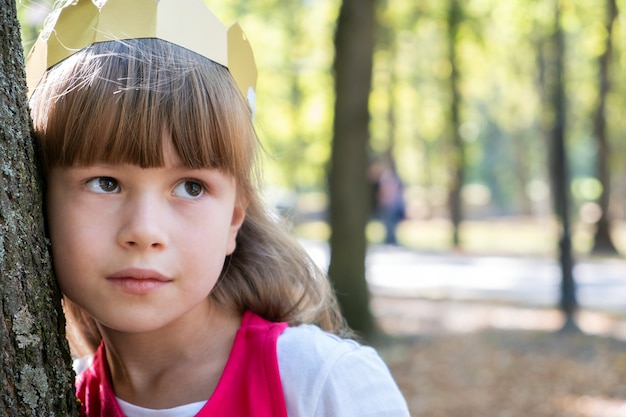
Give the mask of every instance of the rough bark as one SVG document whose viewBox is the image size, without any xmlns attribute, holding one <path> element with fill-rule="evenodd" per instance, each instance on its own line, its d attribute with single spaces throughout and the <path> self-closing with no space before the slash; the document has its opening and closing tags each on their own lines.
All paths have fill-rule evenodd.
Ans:
<svg viewBox="0 0 626 417">
<path fill-rule="evenodd" d="M 368 102 L 371 86 L 376 0 L 343 0 L 341 7 L 335 35 L 335 89 L 336 93 L 331 164 L 329 176 L 331 236 L 330 240 L 331 256 L 329 274 L 334 284 L 344 316 L 353 329 L 369 337 L 373 331 L 373 320 L 369 307 L 369 294 L 365 276 L 365 261 L 367 245 L 365 231 L 369 215 L 369 190 L 366 173 L 369 136 L 368 126 L 369 122 Z"/>
<path fill-rule="evenodd" d="M 66 416 L 77 415 L 73 389 L 73 376 L 69 351 L 64 334 L 64 321 L 60 303 L 60 294 L 53 278 L 44 231 L 41 185 L 36 167 L 26 99 L 26 87 L 24 71 L 24 60 L 14 0 L 0 0 L 0 110 L 0 294 L 4 324 L 0 328 L 0 345 L 2 349 L 0 416 Z"/>
</svg>

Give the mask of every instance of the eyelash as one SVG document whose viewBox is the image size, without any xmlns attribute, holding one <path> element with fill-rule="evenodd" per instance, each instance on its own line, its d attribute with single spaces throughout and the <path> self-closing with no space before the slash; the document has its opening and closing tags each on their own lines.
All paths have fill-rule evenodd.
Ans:
<svg viewBox="0 0 626 417">
<path fill-rule="evenodd" d="M 112 177 L 106 176 L 97 176 L 86 181 L 86 187 L 90 190 L 97 193 L 108 194 L 119 192 L 120 185 L 118 180 Z M 184 192 L 188 194 L 187 198 L 198 198 L 209 192 L 209 188 L 204 181 L 194 178 L 186 178 L 180 180 L 175 186 L 172 192 L 175 195 L 178 188 L 182 186 L 184 188 Z M 196 195 L 187 188 L 188 185 L 199 186 L 198 194 Z M 114 188 L 109 190 L 102 186 L 105 181 L 113 184 Z"/>
<path fill-rule="evenodd" d="M 198 198 L 209 192 L 209 188 L 207 186 L 203 181 L 197 179 L 191 178 L 186 178 L 188 179 L 183 179 L 177 183 L 178 184 L 174 187 L 174 191 L 175 190 L 182 185 L 185 189 L 185 193 L 186 192 L 193 198 Z M 192 184 L 199 186 L 200 190 L 198 195 L 193 195 L 189 192 L 185 186 L 185 185 Z"/>
<path fill-rule="evenodd" d="M 115 178 L 107 176 L 99 176 L 88 179 L 85 184 L 88 189 L 94 192 L 99 193 L 105 194 L 117 192 L 119 191 L 119 182 Z M 115 187 L 111 190 L 107 190 L 102 187 L 102 183 L 106 181 L 115 185 Z M 95 188 L 96 184 L 101 188 L 99 190 Z"/>
</svg>

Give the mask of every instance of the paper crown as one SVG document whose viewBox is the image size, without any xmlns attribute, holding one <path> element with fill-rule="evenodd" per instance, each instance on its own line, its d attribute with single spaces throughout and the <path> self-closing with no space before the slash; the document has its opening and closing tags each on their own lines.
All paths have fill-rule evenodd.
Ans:
<svg viewBox="0 0 626 417">
<path fill-rule="evenodd" d="M 30 97 L 46 70 L 80 50 L 94 43 L 106 41 L 148 38 L 158 38 L 175 44 L 197 53 L 228 68 L 242 93 L 253 106 L 257 72 L 251 47 L 238 23 L 227 29 L 200 0 L 100 0 L 100 7 L 91 0 L 69 1 L 55 12 L 35 43 L 27 59 L 26 69 L 27 81 Z"/>
</svg>

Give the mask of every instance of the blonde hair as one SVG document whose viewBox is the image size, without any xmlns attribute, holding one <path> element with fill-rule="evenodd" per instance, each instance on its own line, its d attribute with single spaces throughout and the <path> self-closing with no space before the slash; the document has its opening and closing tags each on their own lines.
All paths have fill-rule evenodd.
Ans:
<svg viewBox="0 0 626 417">
<path fill-rule="evenodd" d="M 210 295 L 215 301 L 239 312 L 250 310 L 271 321 L 284 321 L 292 325 L 313 322 L 329 332 L 347 333 L 327 277 L 261 202 L 258 190 L 257 156 L 259 147 L 248 106 L 226 68 L 188 50 L 158 39 L 136 39 L 97 43 L 73 55 L 47 72 L 31 98 L 31 109 L 44 178 L 52 167 L 87 166 L 94 163 L 133 164 L 143 167 L 163 166 L 163 140 L 170 140 L 183 163 L 190 168 L 215 168 L 232 175 L 237 181 L 239 197 L 247 206 L 245 220 L 238 234 L 236 250 L 226 259 L 219 281 Z M 95 321 L 67 298 L 64 302 L 68 323 L 68 337 L 74 351 L 94 351 L 101 339 Z"/>
</svg>

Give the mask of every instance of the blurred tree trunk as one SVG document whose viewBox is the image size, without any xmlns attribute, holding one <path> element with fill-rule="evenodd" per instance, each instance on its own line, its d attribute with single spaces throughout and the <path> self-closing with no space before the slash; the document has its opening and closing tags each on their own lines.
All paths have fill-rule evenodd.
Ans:
<svg viewBox="0 0 626 417">
<path fill-rule="evenodd" d="M 602 185 L 602 192 L 599 199 L 599 204 L 602 211 L 601 216 L 596 223 L 596 230 L 592 252 L 598 254 L 617 254 L 611 235 L 609 207 L 611 185 L 610 168 L 610 147 L 607 135 L 605 111 L 606 107 L 606 98 L 610 87 L 609 70 L 612 52 L 612 30 L 618 14 L 616 0 L 607 0 L 606 40 L 604 53 L 599 58 L 598 89 L 599 93 L 598 102 L 594 119 L 594 133 L 597 149 L 597 172 L 598 178 Z"/>
<path fill-rule="evenodd" d="M 549 43 L 550 47 L 550 56 L 546 57 L 545 89 L 547 102 L 547 108 L 545 113 L 553 115 L 548 128 L 549 142 L 551 146 L 550 152 L 551 164 L 551 180 L 555 211 L 561 222 L 561 236 L 559 242 L 559 259 L 562 273 L 560 306 L 565 318 L 564 330 L 576 330 L 575 315 L 578 305 L 576 295 L 576 287 L 573 272 L 573 263 L 569 211 L 569 202 L 570 182 L 565 139 L 566 117 L 566 99 L 564 83 L 565 68 L 564 63 L 565 47 L 564 36 L 561 24 L 560 1 L 555 0 L 555 6 L 554 29 Z"/>
<path fill-rule="evenodd" d="M 26 88 L 23 64 L 24 60 L 14 0 L 0 0 L 0 122 L 0 287 L 4 324 L 0 329 L 0 345 L 3 351 L 0 372 L 1 389 L 0 416 L 66 416 L 77 415 L 69 350 L 65 339 L 64 320 L 60 302 L 60 294 L 53 277 L 44 233 L 41 188 L 35 162 L 34 149 L 29 126 L 29 117 L 26 100 Z"/>
<path fill-rule="evenodd" d="M 460 134 L 460 117 L 461 97 L 459 91 L 459 77 L 457 53 L 457 45 L 459 28 L 463 15 L 460 0 L 449 0 L 447 27 L 448 33 L 448 54 L 450 69 L 449 87 L 451 96 L 449 106 L 449 113 L 448 136 L 450 143 L 449 152 L 450 174 L 450 180 L 448 205 L 452 224 L 452 245 L 456 248 L 460 247 L 460 226 L 463 216 L 462 190 L 465 179 L 465 153 L 464 144 Z"/>
<path fill-rule="evenodd" d="M 387 17 L 389 13 L 390 4 L 389 0 L 381 0 L 380 5 L 382 13 L 377 19 L 377 26 L 376 30 L 377 36 L 375 47 L 377 52 L 384 51 L 386 57 L 385 61 L 388 78 L 386 85 L 387 104 L 386 113 L 387 128 L 386 130 L 387 146 L 382 152 L 383 160 L 393 161 L 396 147 L 396 128 L 397 124 L 396 117 L 397 67 L 398 52 L 397 48 L 396 33 L 399 29 L 393 25 L 393 21 Z"/>
<path fill-rule="evenodd" d="M 329 178 L 331 236 L 330 241 L 331 258 L 329 268 L 329 275 L 336 289 L 342 311 L 349 325 L 355 330 L 366 336 L 370 336 L 374 330 L 373 318 L 369 306 L 369 293 L 365 275 L 365 261 L 367 245 L 365 231 L 370 211 L 369 187 L 366 174 L 368 161 L 369 125 L 368 101 L 371 84 L 375 26 L 376 0 L 342 0 L 335 36 L 335 57 L 334 66 L 336 91 L 331 162 Z"/>
</svg>

